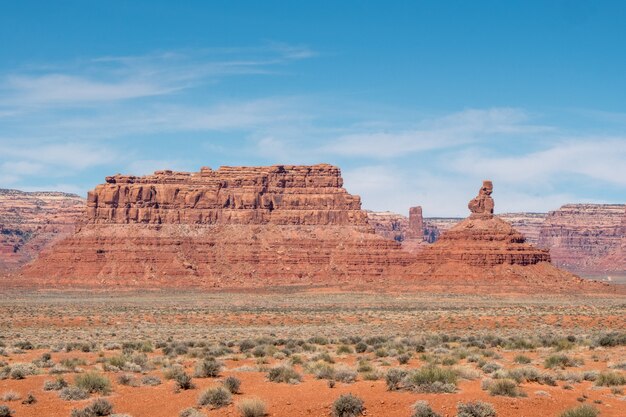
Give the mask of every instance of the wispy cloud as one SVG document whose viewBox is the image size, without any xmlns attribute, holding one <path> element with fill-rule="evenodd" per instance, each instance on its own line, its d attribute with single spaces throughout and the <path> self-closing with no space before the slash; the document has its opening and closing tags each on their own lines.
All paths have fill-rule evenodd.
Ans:
<svg viewBox="0 0 626 417">
<path fill-rule="evenodd" d="M 397 131 L 368 131 L 341 136 L 326 146 L 325 151 L 342 155 L 375 158 L 390 158 L 405 155 L 412 153 L 452 147 L 488 139 L 496 135 L 528 134 L 548 131 L 550 127 L 530 124 L 528 114 L 521 109 L 503 108 L 494 108 L 490 109 L 470 109 L 437 118 L 421 121 L 417 127 L 413 129 Z"/>
<path fill-rule="evenodd" d="M 268 74 L 276 70 L 282 64 L 315 56 L 314 52 L 306 47 L 275 43 L 255 48 L 222 48 L 166 52 L 136 56 L 113 56 L 79 60 L 53 65 L 32 66 L 6 75 L 0 79 L 0 107 L 15 108 L 26 106 L 67 106 L 103 103 L 171 94 L 204 83 L 214 82 L 222 77 L 239 75 Z"/>
</svg>

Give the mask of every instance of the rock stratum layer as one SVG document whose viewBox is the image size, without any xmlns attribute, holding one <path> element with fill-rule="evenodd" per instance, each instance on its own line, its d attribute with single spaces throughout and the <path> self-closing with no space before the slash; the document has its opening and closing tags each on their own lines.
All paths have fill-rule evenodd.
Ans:
<svg viewBox="0 0 626 417">
<path fill-rule="evenodd" d="M 540 230 L 539 245 L 550 249 L 553 263 L 558 266 L 577 273 L 590 274 L 601 274 L 626 271 L 626 263 L 620 255 L 622 245 L 626 235 L 624 227 L 625 205 L 611 204 L 568 204 L 555 211 L 549 213 Z"/>
<path fill-rule="evenodd" d="M 75 231 L 77 223 L 84 213 L 85 200 L 76 195 L 57 192 L 25 192 L 16 190 L 0 189 L 0 271 L 13 271 L 36 258 L 39 252 L 61 239 L 70 235 Z"/>
</svg>

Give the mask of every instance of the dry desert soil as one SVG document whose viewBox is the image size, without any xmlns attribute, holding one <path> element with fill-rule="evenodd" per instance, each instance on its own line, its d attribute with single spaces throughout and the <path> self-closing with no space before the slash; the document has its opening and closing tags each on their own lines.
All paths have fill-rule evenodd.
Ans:
<svg viewBox="0 0 626 417">
<path fill-rule="evenodd" d="M 187 292 L 99 293 L 59 293 L 7 292 L 0 295 L 0 402 L 18 417 L 108 415 L 74 412 L 90 406 L 98 397 L 106 400 L 118 414 L 139 417 L 176 417 L 186 410 L 188 416 L 241 416 L 239 405 L 252 397 L 264 403 L 268 417 L 333 416 L 335 400 L 349 393 L 363 400 L 364 410 L 356 415 L 379 416 L 427 416 L 413 413 L 412 405 L 423 400 L 440 416 L 457 416 L 458 404 L 479 401 L 490 403 L 498 417 L 560 416 L 567 410 L 588 404 L 603 417 L 626 417 L 626 298 L 622 296 L 501 296 L 349 293 L 299 290 L 292 291 L 220 293 Z"/>
</svg>

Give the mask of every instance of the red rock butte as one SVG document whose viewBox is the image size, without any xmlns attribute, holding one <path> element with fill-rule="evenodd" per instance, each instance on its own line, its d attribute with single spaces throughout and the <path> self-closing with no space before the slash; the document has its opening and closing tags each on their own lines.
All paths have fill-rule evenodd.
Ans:
<svg viewBox="0 0 626 417">
<path fill-rule="evenodd" d="M 551 265 L 548 253 L 525 243 L 524 237 L 504 221 L 493 215 L 492 183 L 486 181 L 475 199 L 470 202 L 471 216 L 442 235 L 438 241 L 415 254 L 404 251 L 399 243 L 376 234 L 361 206 L 360 198 L 344 190 L 340 169 L 326 164 L 309 166 L 280 165 L 265 167 L 222 167 L 216 170 L 205 168 L 196 173 L 159 171 L 147 176 L 111 176 L 89 193 L 84 222 L 76 233 L 41 253 L 38 259 L 22 269 L 21 282 L 41 287 L 209 287 L 232 288 L 295 285 L 346 285 L 399 284 L 404 289 L 414 283 L 417 287 L 494 284 L 559 288 L 571 288 L 583 285 L 580 279 Z M 423 241 L 421 208 L 411 211 L 410 236 Z"/>
<path fill-rule="evenodd" d="M 138 286 L 155 285 L 180 287 L 193 286 L 239 287 L 269 285 L 336 283 L 343 280 L 368 281 L 392 274 L 401 274 L 400 269 L 411 262 L 411 257 L 402 251 L 399 244 L 376 235 L 369 225 L 359 197 L 350 194 L 344 189 L 340 168 L 325 164 L 310 166 L 222 167 L 217 170 L 203 168 L 197 173 L 159 171 L 152 175 L 140 177 L 119 175 L 108 177 L 88 195 L 85 223 L 75 235 L 41 254 L 38 260 L 24 268 L 23 275 L 46 285 L 96 286 L 101 285 Z"/>
</svg>

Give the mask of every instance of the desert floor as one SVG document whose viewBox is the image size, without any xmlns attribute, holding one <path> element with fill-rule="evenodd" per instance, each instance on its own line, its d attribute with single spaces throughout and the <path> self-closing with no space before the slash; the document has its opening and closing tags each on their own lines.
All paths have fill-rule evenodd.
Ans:
<svg viewBox="0 0 626 417">
<path fill-rule="evenodd" d="M 83 408 L 101 396 L 114 405 L 115 412 L 136 417 L 176 417 L 189 406 L 206 416 L 239 416 L 238 403 L 249 397 L 264 401 L 269 416 L 331 416 L 333 403 L 341 394 L 352 393 L 363 400 L 367 416 L 412 416 L 412 404 L 423 399 L 441 416 L 457 416 L 457 404 L 478 400 L 492 404 L 499 417 L 554 416 L 585 403 L 596 408 L 602 417 L 626 416 L 626 399 L 624 388 L 626 373 L 626 298 L 622 296 L 496 296 L 342 293 L 295 290 L 271 292 L 214 293 L 188 292 L 101 293 L 97 294 L 11 292 L 0 294 L 0 404 L 14 410 L 13 416 L 69 416 L 73 409 Z M 224 406 L 200 406 L 197 401 L 207 387 L 218 387 L 231 375 L 242 383 Z M 86 387 L 76 379 L 94 373 L 105 386 L 92 388 L 88 399 L 68 401 L 65 385 Z M 191 388 L 184 386 L 182 374 L 192 376 Z M 284 382 L 271 382 L 278 375 L 288 375 Z M 37 402 L 23 404 L 31 393 Z M 425 381 L 420 371 L 431 370 Z M 64 381 L 54 386 L 59 377 Z"/>
</svg>

